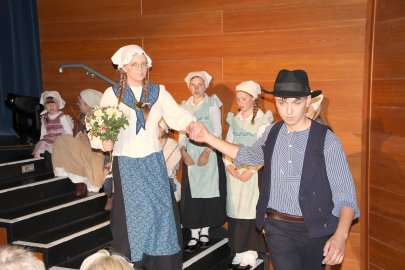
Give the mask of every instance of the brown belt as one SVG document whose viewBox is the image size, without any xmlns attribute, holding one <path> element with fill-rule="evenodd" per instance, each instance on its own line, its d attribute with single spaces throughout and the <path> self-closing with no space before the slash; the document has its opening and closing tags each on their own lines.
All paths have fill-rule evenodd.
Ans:
<svg viewBox="0 0 405 270">
<path fill-rule="evenodd" d="M 302 223 L 304 222 L 304 218 L 301 216 L 299 216 L 291 215 L 279 212 L 270 208 L 268 208 L 266 212 L 267 217 L 270 218 L 283 221 L 291 222 Z"/>
</svg>

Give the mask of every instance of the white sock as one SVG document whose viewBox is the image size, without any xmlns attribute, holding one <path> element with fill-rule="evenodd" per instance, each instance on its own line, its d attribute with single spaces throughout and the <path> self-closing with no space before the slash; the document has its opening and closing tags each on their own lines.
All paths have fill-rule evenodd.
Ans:
<svg viewBox="0 0 405 270">
<path fill-rule="evenodd" d="M 243 257 L 243 253 L 236 253 L 236 254 L 232 261 L 232 264 L 237 265 L 241 263 Z"/>
<path fill-rule="evenodd" d="M 248 266 L 246 265 L 255 266 L 256 264 L 256 260 L 258 256 L 258 253 L 256 251 L 250 250 L 245 252 L 242 260 L 240 264 L 242 266 Z"/>
<path fill-rule="evenodd" d="M 199 238 L 199 235 L 200 229 L 191 229 L 191 238 L 199 239 L 197 238 Z M 198 241 L 191 239 L 188 244 L 190 245 L 194 245 L 198 243 L 196 242 Z"/>
<path fill-rule="evenodd" d="M 201 229 L 200 236 L 202 235 L 206 236 L 209 236 L 209 227 L 205 227 Z M 205 237 L 204 236 L 201 240 L 200 238 L 201 242 L 208 242 L 209 240 Z"/>
</svg>

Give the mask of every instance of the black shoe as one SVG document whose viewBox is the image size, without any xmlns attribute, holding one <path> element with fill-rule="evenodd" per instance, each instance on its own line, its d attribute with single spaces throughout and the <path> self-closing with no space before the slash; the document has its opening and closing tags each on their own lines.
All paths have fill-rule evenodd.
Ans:
<svg viewBox="0 0 405 270">
<path fill-rule="evenodd" d="M 207 235 L 200 235 L 199 237 L 199 241 L 201 248 L 205 248 L 209 247 L 210 243 L 209 236 Z M 207 241 L 201 241 L 201 238 L 204 237 L 207 239 L 209 240 Z"/>
<path fill-rule="evenodd" d="M 239 264 L 232 264 L 232 261 L 228 266 L 227 270 L 237 270 L 239 266 Z"/>
<path fill-rule="evenodd" d="M 199 240 L 195 238 L 191 238 L 190 241 L 193 240 L 197 241 L 195 242 L 197 243 L 193 245 L 187 244 L 185 248 L 184 249 L 185 252 L 190 253 L 194 252 L 197 248 L 199 244 Z"/>
<path fill-rule="evenodd" d="M 235 269 L 240 270 L 246 270 L 251 269 L 251 266 L 250 265 L 242 266 L 240 265 Z"/>
</svg>

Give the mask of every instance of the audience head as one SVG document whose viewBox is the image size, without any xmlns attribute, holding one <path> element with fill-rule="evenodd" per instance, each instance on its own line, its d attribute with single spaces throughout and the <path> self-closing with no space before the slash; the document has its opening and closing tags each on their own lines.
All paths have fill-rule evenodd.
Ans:
<svg viewBox="0 0 405 270">
<path fill-rule="evenodd" d="M 117 254 L 111 254 L 106 250 L 101 250 L 96 253 L 86 258 L 81 265 L 80 270 L 134 270 L 132 264 L 124 257 Z"/>
<path fill-rule="evenodd" d="M 17 246 L 0 246 L 0 269 L 3 270 L 45 270 L 45 264 L 37 258 L 29 251 L 21 247 Z"/>
</svg>

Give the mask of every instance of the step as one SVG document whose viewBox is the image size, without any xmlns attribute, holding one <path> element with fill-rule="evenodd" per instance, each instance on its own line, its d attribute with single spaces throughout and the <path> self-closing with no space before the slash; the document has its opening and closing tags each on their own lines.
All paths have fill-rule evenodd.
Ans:
<svg viewBox="0 0 405 270">
<path fill-rule="evenodd" d="M 37 234 L 40 234 L 46 231 L 57 228 L 100 212 L 105 212 L 104 207 L 106 200 L 105 194 L 101 193 L 94 194 L 91 194 L 83 198 L 78 198 L 72 201 L 22 216 L 15 217 L 10 219 L 0 218 L 0 229 L 5 229 L 7 236 L 7 241 L 8 243 Z"/>
<path fill-rule="evenodd" d="M 19 215 L 23 215 L 45 209 L 49 207 L 52 201 L 56 204 L 57 199 L 55 198 L 67 197 L 73 193 L 74 185 L 67 177 L 54 177 L 45 180 L 6 189 L 0 190 L 0 218 L 13 218 Z"/>
<path fill-rule="evenodd" d="M 64 265 L 69 261 L 74 260 L 74 258 L 80 257 L 84 254 L 88 253 L 90 249 L 92 251 L 108 246 L 112 239 L 109 227 L 110 222 L 107 220 L 97 224 L 93 224 L 74 233 L 69 234 L 57 239 L 48 241 L 41 241 L 43 243 L 33 242 L 28 239 L 15 241 L 11 244 L 19 245 L 27 247 L 34 252 L 41 253 L 43 257 L 43 260 L 47 268 L 55 266 Z"/>
<path fill-rule="evenodd" d="M 12 162 L 15 161 L 32 158 L 32 153 L 35 146 L 33 145 L 9 144 L 11 145 L 0 145 L 0 163 Z"/>
<path fill-rule="evenodd" d="M 53 172 L 46 170 L 44 160 L 41 156 L 40 158 L 34 158 L 16 161 L 4 163 L 0 163 L 0 187 L 1 189 L 18 186 L 22 184 L 35 182 L 49 178 L 53 176 Z"/>
<path fill-rule="evenodd" d="M 206 249 L 198 249 L 194 252 L 190 254 L 185 253 L 183 265 L 183 269 L 188 270 L 227 270 L 233 258 L 232 252 L 228 245 L 228 239 L 226 238 L 221 239 L 215 238 L 211 238 L 212 245 Z M 262 259 L 258 259 L 256 262 L 256 266 L 250 269 L 264 270 L 264 264 Z"/>
</svg>

